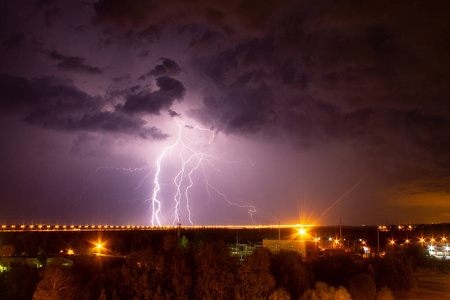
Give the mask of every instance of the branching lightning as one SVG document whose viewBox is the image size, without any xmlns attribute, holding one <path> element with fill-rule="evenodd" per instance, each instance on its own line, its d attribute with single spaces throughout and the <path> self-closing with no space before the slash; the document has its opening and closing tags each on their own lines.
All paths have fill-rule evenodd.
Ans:
<svg viewBox="0 0 450 300">
<path fill-rule="evenodd" d="M 224 174 L 214 163 L 230 163 L 222 160 L 201 150 L 201 144 L 194 141 L 189 134 L 192 130 L 199 131 L 205 131 L 209 136 L 208 144 L 212 143 L 215 137 L 215 131 L 197 126 L 193 127 L 186 124 L 180 120 L 175 118 L 178 129 L 176 139 L 174 143 L 164 148 L 160 155 L 155 162 L 153 182 L 154 187 L 150 197 L 151 207 L 152 212 L 151 221 L 152 226 L 161 226 L 165 219 L 162 214 L 162 206 L 168 202 L 173 211 L 173 224 L 181 223 L 181 212 L 184 207 L 187 214 L 187 221 L 193 226 L 190 191 L 196 183 L 194 174 L 200 174 L 204 181 L 204 187 L 211 200 L 214 193 L 221 197 L 224 201 L 230 205 L 246 209 L 253 221 L 253 215 L 256 211 L 255 207 L 247 204 L 243 205 L 230 201 L 225 194 L 211 184 L 210 177 L 205 168 L 208 166 L 214 171 L 222 175 Z M 169 155 L 176 155 L 180 163 L 176 165 L 178 169 L 171 183 L 175 188 L 175 194 L 171 200 L 163 199 L 162 192 L 161 176 L 162 176 L 163 163 Z"/>
</svg>

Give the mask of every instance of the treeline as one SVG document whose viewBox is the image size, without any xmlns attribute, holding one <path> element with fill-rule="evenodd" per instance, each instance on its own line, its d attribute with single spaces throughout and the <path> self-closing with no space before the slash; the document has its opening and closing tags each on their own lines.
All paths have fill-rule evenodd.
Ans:
<svg viewBox="0 0 450 300">
<path fill-rule="evenodd" d="M 194 244 L 184 243 L 179 248 L 175 236 L 167 236 L 158 247 L 148 247 L 134 251 L 125 258 L 111 258 L 92 255 L 75 256 L 73 267 L 66 267 L 47 265 L 39 270 L 25 265 L 13 266 L 11 271 L 3 273 L 0 278 L 0 299 L 174 299 L 365 299 L 369 300 L 382 299 L 392 299 L 391 291 L 407 291 L 414 290 L 417 284 L 413 273 L 415 268 L 429 266 L 430 262 L 420 245 L 392 249 L 384 257 L 356 261 L 344 256 L 335 256 L 319 259 L 309 264 L 303 261 L 298 252 L 282 251 L 278 254 L 272 254 L 267 249 L 259 248 L 242 262 L 230 255 L 229 247 L 223 242 Z"/>
</svg>

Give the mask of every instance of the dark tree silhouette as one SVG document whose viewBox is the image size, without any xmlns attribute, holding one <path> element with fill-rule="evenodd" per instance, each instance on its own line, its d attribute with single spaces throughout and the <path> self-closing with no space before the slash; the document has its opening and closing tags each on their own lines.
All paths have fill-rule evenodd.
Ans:
<svg viewBox="0 0 450 300">
<path fill-rule="evenodd" d="M 363 273 L 354 276 L 350 279 L 348 285 L 348 289 L 353 299 L 358 300 L 375 300 L 377 293 L 376 285 L 372 277 L 367 274 Z"/>
<path fill-rule="evenodd" d="M 272 257 L 271 272 L 275 279 L 277 287 L 285 289 L 290 295 L 292 299 L 298 299 L 312 284 L 312 278 L 308 266 L 302 259 L 301 254 L 293 251 L 281 251 L 279 254 Z"/>
<path fill-rule="evenodd" d="M 37 285 L 36 290 L 33 296 L 33 300 L 70 300 L 75 299 L 76 290 L 74 287 L 74 278 L 69 271 L 62 268 L 50 265 L 42 269 L 41 273 L 42 279 Z"/>
<path fill-rule="evenodd" d="M 198 299 L 234 299 L 234 289 L 236 282 L 235 276 L 238 262 L 236 258 L 230 256 L 229 248 L 222 242 L 214 244 L 204 244 L 198 251 L 196 258 L 196 265 L 197 283 L 195 289 L 195 294 Z"/>
<path fill-rule="evenodd" d="M 238 269 L 237 272 L 236 299 L 264 299 L 270 296 L 274 292 L 275 284 L 275 280 L 270 272 L 270 250 L 263 248 L 259 248 L 254 251 L 242 264 Z"/>
</svg>

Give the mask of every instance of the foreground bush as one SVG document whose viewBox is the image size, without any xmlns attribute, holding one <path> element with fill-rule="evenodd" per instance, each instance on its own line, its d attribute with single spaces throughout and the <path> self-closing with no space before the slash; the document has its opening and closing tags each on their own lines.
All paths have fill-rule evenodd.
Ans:
<svg viewBox="0 0 450 300">
<path fill-rule="evenodd" d="M 305 292 L 300 299 L 303 300 L 349 300 L 352 298 L 348 292 L 345 287 L 341 286 L 337 288 L 331 287 L 325 283 L 321 282 L 316 282 L 316 289 L 311 289 Z"/>
</svg>

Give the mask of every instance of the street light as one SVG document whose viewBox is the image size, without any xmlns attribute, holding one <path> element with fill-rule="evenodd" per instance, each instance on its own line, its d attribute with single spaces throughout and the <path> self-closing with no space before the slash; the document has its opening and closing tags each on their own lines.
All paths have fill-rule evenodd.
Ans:
<svg viewBox="0 0 450 300">
<path fill-rule="evenodd" d="M 97 255 L 101 255 L 100 254 L 102 247 L 102 246 L 99 242 L 99 245 L 98 243 L 96 247 L 97 249 Z"/>
</svg>

